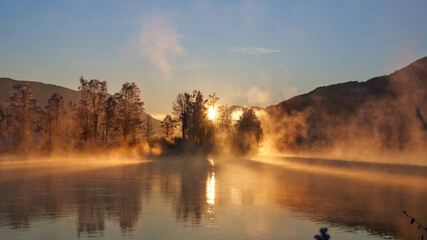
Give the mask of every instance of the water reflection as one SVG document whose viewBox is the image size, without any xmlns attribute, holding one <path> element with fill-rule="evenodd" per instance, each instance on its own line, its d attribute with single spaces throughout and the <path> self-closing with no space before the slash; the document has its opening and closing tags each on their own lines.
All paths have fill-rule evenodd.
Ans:
<svg viewBox="0 0 427 240">
<path fill-rule="evenodd" d="M 213 171 L 211 172 L 209 172 L 207 177 L 206 184 L 206 192 L 207 204 L 212 205 L 216 204 L 215 203 L 215 172 Z"/>
<path fill-rule="evenodd" d="M 318 229 L 314 223 L 336 227 L 334 234 L 337 239 L 356 234 L 358 238 L 370 237 L 380 239 L 386 236 L 404 239 L 418 238 L 418 232 L 401 213 L 404 208 L 422 222 L 426 220 L 427 212 L 425 201 L 427 195 L 426 178 L 410 179 L 403 175 L 390 175 L 382 180 L 353 176 L 342 176 L 271 165 L 244 159 L 200 159 L 161 160 L 148 163 L 110 167 L 58 174 L 57 169 L 0 169 L 0 176 L 18 175 L 23 177 L 0 178 L 0 235 L 7 234 L 7 239 L 14 239 L 16 230 L 26 230 L 29 239 L 38 225 L 59 223 L 68 229 L 73 228 L 73 234 L 67 238 L 74 238 L 76 233 L 79 238 L 96 237 L 114 239 L 127 234 L 135 234 L 135 239 L 145 234 L 147 238 L 172 239 L 167 236 L 158 236 L 159 232 L 171 232 L 174 240 L 195 235 L 202 239 L 216 239 L 220 233 L 223 239 L 251 238 L 274 239 L 292 239 L 311 238 Z M 187 226 L 195 226 L 191 232 L 183 234 Z M 170 219 L 178 223 L 172 226 L 166 224 Z M 35 175 L 29 173 L 40 170 L 43 174 Z M 116 235 L 109 235 L 113 229 L 118 229 Z M 69 218 L 75 219 L 71 222 L 60 222 Z M 400 180 L 391 182 L 387 181 L 392 177 Z M 340 235 L 336 232 L 341 229 L 345 232 Z M 152 229 L 160 229 L 157 233 Z M 174 232 L 182 233 L 175 236 Z"/>
<path fill-rule="evenodd" d="M 35 222 L 47 219 L 55 219 L 74 214 L 74 208 L 77 215 L 77 231 L 79 238 L 82 234 L 94 236 L 101 236 L 106 226 L 105 221 L 106 217 L 114 218 L 119 223 L 120 229 L 124 232 L 132 230 L 138 221 L 142 206 L 141 196 L 149 197 L 150 188 L 143 184 L 147 179 L 149 170 L 145 168 L 132 166 L 134 167 L 119 167 L 94 170 L 62 175 L 55 175 L 54 168 L 44 176 L 38 177 L 23 178 L 18 180 L 4 181 L 0 182 L 0 226 L 10 226 L 14 228 L 29 228 L 31 221 Z M 28 171 L 35 171 L 35 169 L 28 169 Z"/>
</svg>

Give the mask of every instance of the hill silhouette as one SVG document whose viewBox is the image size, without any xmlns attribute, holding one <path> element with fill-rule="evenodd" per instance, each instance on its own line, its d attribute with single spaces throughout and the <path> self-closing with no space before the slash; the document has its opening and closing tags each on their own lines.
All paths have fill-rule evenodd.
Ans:
<svg viewBox="0 0 427 240">
<path fill-rule="evenodd" d="M 427 56 L 412 63 L 407 66 L 388 75 L 376 77 L 363 82 L 354 81 L 319 87 L 308 93 L 300 95 L 274 105 L 269 106 L 265 109 L 271 117 L 270 137 L 272 136 L 271 141 L 279 151 L 334 151 L 339 148 L 341 152 L 360 151 L 371 148 L 380 151 L 384 150 L 411 151 L 427 149 Z M 427 159 L 422 160 L 427 163 Z"/>
<path fill-rule="evenodd" d="M 308 93 L 296 96 L 292 98 L 266 108 L 269 112 L 276 111 L 286 115 L 290 115 L 294 112 L 299 112 L 313 106 L 320 107 L 319 111 L 335 114 L 352 113 L 356 109 L 371 101 L 376 101 L 382 99 L 386 99 L 390 100 L 395 99 L 398 95 L 407 94 L 411 91 L 415 90 L 414 94 L 418 94 L 419 90 L 424 92 L 424 101 L 427 88 L 427 57 L 424 57 L 397 71 L 389 75 L 375 77 L 369 80 L 362 82 L 354 81 L 319 87 Z"/>
<path fill-rule="evenodd" d="M 66 104 L 70 101 L 75 102 L 79 101 L 80 95 L 79 91 L 74 90 L 60 86 L 38 82 L 30 81 L 16 80 L 9 78 L 0 78 L 0 103 L 4 103 L 2 104 L 5 105 L 5 103 L 10 97 L 13 91 L 12 86 L 19 83 L 27 84 L 31 84 L 33 89 L 33 96 L 38 102 L 40 106 L 45 106 L 49 97 L 53 94 L 57 93 L 63 96 Z M 143 118 L 144 120 L 147 114 L 152 120 L 154 132 L 157 134 L 160 134 L 160 120 L 154 118 L 150 115 L 144 112 L 143 113 Z"/>
</svg>

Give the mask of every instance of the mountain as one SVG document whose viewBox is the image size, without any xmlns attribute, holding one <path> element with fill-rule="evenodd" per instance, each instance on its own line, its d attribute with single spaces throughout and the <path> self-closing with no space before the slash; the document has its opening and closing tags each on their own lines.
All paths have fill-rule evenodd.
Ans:
<svg viewBox="0 0 427 240">
<path fill-rule="evenodd" d="M 4 103 L 8 100 L 11 95 L 13 91 L 12 86 L 19 83 L 24 84 L 31 84 L 33 89 L 33 95 L 35 99 L 37 99 L 40 106 L 45 106 L 49 97 L 54 93 L 58 93 L 64 97 L 65 103 L 67 103 L 70 101 L 77 102 L 81 94 L 78 91 L 63 87 L 51 84 L 47 84 L 39 82 L 15 80 L 10 78 L 0 78 L 0 103 Z M 152 121 L 153 125 L 154 132 L 159 135 L 160 131 L 160 121 L 154 118 L 147 113 L 143 112 L 143 119 L 148 115 Z"/>
<path fill-rule="evenodd" d="M 377 77 L 371 79 L 364 82 L 360 82 L 354 81 L 319 87 L 308 93 L 291 98 L 278 104 L 267 107 L 267 110 L 271 112 L 273 111 L 280 112 L 287 115 L 292 115 L 292 113 L 303 111 L 312 106 L 320 107 L 319 111 L 327 112 L 331 114 L 350 113 L 356 109 L 371 101 L 377 101 L 381 99 L 395 99 L 398 95 L 409 94 L 411 90 L 415 94 L 424 94 L 424 99 L 426 98 L 427 82 L 427 57 L 424 57 L 397 71 L 389 75 Z"/>
<path fill-rule="evenodd" d="M 79 92 L 74 90 L 59 86 L 51 84 L 47 84 L 39 82 L 28 81 L 24 81 L 16 80 L 8 78 L 0 78 L 0 102 L 4 102 L 8 100 L 11 95 L 13 91 L 12 86 L 19 83 L 28 84 L 32 84 L 34 98 L 36 98 L 41 106 L 46 105 L 48 99 L 52 94 L 57 93 L 61 94 L 63 96 L 66 103 L 70 101 L 77 101 L 80 96 Z"/>
<path fill-rule="evenodd" d="M 427 57 L 424 57 L 391 74 L 373 78 L 363 82 L 354 81 L 319 87 L 308 93 L 300 95 L 274 105 L 269 106 L 265 109 L 271 118 L 269 123 L 272 127 L 265 129 L 272 137 L 271 141 L 279 151 L 305 151 L 312 150 L 319 151 L 326 150 L 331 151 L 341 147 L 340 152 L 356 151 L 362 152 L 367 149 L 388 150 L 392 149 L 398 151 L 420 149 L 427 149 Z"/>
</svg>

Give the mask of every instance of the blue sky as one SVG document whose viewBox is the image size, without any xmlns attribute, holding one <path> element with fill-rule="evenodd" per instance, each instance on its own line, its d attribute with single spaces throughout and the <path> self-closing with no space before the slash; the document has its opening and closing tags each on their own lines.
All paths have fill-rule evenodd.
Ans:
<svg viewBox="0 0 427 240">
<path fill-rule="evenodd" d="M 310 91 L 319 86 L 348 81 L 363 81 L 375 76 L 388 74 L 427 54 L 427 1 L 204 1 L 97 1 L 93 0 L 61 1 L 24 1 L 0 0 L 0 76 L 55 84 L 77 89 L 79 76 L 108 81 L 110 93 L 117 92 L 123 82 L 136 82 L 140 87 L 147 112 L 154 114 L 168 114 L 171 110 L 171 102 L 179 92 L 200 89 L 206 95 L 216 91 L 222 104 L 252 105 L 265 106 L 277 103 L 295 95 Z"/>
</svg>

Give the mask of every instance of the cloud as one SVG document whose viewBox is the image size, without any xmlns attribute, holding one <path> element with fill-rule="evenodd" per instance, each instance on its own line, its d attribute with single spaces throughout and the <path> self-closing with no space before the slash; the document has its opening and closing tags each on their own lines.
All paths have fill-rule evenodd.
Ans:
<svg viewBox="0 0 427 240">
<path fill-rule="evenodd" d="M 244 48 L 234 49 L 231 51 L 236 52 L 251 54 L 262 54 L 277 53 L 281 51 L 276 49 L 262 48 L 263 47 L 258 48 L 252 47 L 247 47 L 249 48 Z"/>
<path fill-rule="evenodd" d="M 267 91 L 262 90 L 259 88 L 255 86 L 249 89 L 247 93 L 247 101 L 249 105 L 254 105 L 262 107 L 266 106 L 270 104 L 272 99 L 271 94 Z"/>
<path fill-rule="evenodd" d="M 180 37 L 176 32 L 175 27 L 169 22 L 168 18 L 162 15 L 156 15 L 146 18 L 143 22 L 142 31 L 139 37 L 139 42 L 141 50 L 142 55 L 149 58 L 150 61 L 161 70 L 164 76 L 168 79 L 170 79 L 171 73 L 171 66 L 170 62 L 172 57 L 185 52 L 185 49 L 179 44 L 178 40 Z"/>
</svg>

